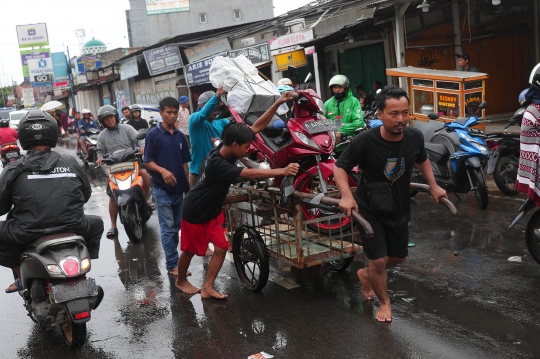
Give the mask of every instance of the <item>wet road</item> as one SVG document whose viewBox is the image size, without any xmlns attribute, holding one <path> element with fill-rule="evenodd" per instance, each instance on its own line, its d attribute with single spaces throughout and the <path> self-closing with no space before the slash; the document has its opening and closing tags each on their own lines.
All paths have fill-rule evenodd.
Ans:
<svg viewBox="0 0 540 359">
<path fill-rule="evenodd" d="M 159 235 L 157 216 L 153 215 L 146 228 L 144 241 L 137 244 L 130 244 L 121 226 L 118 240 L 102 239 L 100 259 L 93 261 L 91 275 L 105 289 L 105 299 L 88 324 L 88 343 L 75 354 L 80 358 L 243 358 L 261 351 L 284 358 L 540 358 L 540 345 L 537 341 L 540 319 L 540 267 L 528 255 L 524 239 L 525 219 L 513 230 L 505 229 L 521 204 L 522 198 L 504 198 L 491 181 L 489 210 L 479 211 L 473 195 L 465 196 L 461 202 L 451 197 L 461 214 L 452 218 L 444 207 L 433 204 L 431 199 L 420 193 L 413 203 L 413 219 L 410 224 L 411 240 L 417 246 L 410 249 L 409 260 L 388 274 L 395 319 L 391 324 L 379 324 L 372 318 L 378 303 L 364 302 L 355 273 L 367 260 L 359 255 L 348 273 L 337 273 L 318 267 L 302 270 L 280 271 L 277 261 L 271 261 L 271 280 L 261 293 L 252 293 L 244 289 L 231 262 L 226 261 L 217 281 L 217 288 L 231 295 L 227 301 L 201 300 L 200 295 L 189 296 L 179 293 L 166 273 Z M 44 332 L 26 316 L 20 297 L 15 294 L 1 294 L 0 314 L 3 318 L 0 333 L 3 358 L 71 358 L 75 355 L 63 343 L 60 331 Z M 105 228 L 109 228 L 107 198 L 103 184 L 93 183 L 94 194 L 86 206 L 86 213 L 103 216 Z M 202 285 L 208 266 L 208 258 L 194 258 L 190 269 L 193 273 L 192 283 Z M 12 282 L 11 272 L 0 268 L 0 283 L 7 285 Z M 522 256 L 522 263 L 508 262 L 509 256 Z M 74 153 L 72 149 L 59 148 L 60 153 Z"/>
</svg>

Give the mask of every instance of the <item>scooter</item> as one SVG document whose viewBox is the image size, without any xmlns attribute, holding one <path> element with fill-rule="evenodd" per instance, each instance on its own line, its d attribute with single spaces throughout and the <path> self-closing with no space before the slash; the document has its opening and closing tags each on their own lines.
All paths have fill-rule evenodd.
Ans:
<svg viewBox="0 0 540 359">
<path fill-rule="evenodd" d="M 65 233 L 43 237 L 30 244 L 21 256 L 21 282 L 24 290 L 18 292 L 24 300 L 24 305 L 28 312 L 29 317 L 45 329 L 60 327 L 67 345 L 71 347 L 80 347 L 86 342 L 86 324 L 91 318 L 91 311 L 97 309 L 104 296 L 104 291 L 94 280 L 86 276 L 92 267 L 89 253 L 86 247 L 84 238 L 70 233 Z"/>
<path fill-rule="evenodd" d="M 471 127 L 479 123 L 477 114 L 471 117 L 445 123 L 443 127 L 436 129 L 435 134 L 430 141 L 425 143 L 425 148 L 433 170 L 437 184 L 448 192 L 459 193 L 467 193 L 472 190 L 481 209 L 488 208 L 488 192 L 483 170 L 482 161 L 489 159 L 489 151 L 482 137 L 484 133 L 480 130 Z M 411 181 L 415 183 L 426 183 L 418 169 L 414 166 Z M 487 107 L 487 103 L 482 101 L 477 112 Z M 427 116 L 432 120 L 436 120 L 439 116 L 433 113 Z M 411 192 L 411 196 L 415 196 L 416 192 Z"/>
<path fill-rule="evenodd" d="M 493 174 L 494 180 L 498 188 L 504 193 L 508 195 L 514 195 L 518 193 L 515 187 L 516 183 L 519 163 L 520 149 L 520 133 L 507 133 L 506 130 L 511 126 L 516 125 L 520 125 L 526 109 L 524 107 L 517 110 L 502 133 L 494 133 L 487 136 L 485 141 L 490 150 L 490 157 L 488 161 L 487 174 Z"/>
<path fill-rule="evenodd" d="M 299 163 L 301 170 L 292 182 L 294 189 L 304 192 L 323 194 L 337 190 L 333 174 L 335 159 L 331 156 L 336 142 L 335 137 L 335 125 L 333 121 L 324 118 L 324 104 L 316 92 L 310 89 L 296 91 L 294 98 L 294 118 L 281 118 L 277 116 L 271 120 L 266 129 L 257 134 L 248 151 L 247 156 L 239 160 L 239 165 L 248 168 L 281 168 L 286 166 L 290 163 Z M 352 225 L 350 217 L 335 220 L 323 223 L 315 223 L 307 225 L 313 230 L 327 234 L 333 231 L 348 230 Z M 309 220 L 317 218 L 325 213 L 336 213 L 335 207 L 308 201 L 302 204 L 303 217 Z M 229 108 L 234 120 L 248 124 L 252 126 L 262 113 L 248 113 L 242 116 L 233 109 Z M 280 186 L 283 178 L 267 179 L 266 186 Z M 350 187 L 356 187 L 357 181 L 354 175 L 349 175 L 349 183 Z M 304 82 L 307 83 L 311 77 L 310 73 Z"/>
<path fill-rule="evenodd" d="M 103 163 L 109 166 L 108 171 L 109 183 L 119 211 L 120 219 L 130 240 L 134 242 L 138 242 L 142 240 L 143 230 L 143 224 L 147 222 L 154 211 L 147 206 L 146 196 L 142 186 L 144 181 L 140 175 L 139 161 L 141 157 L 140 149 L 127 149 L 114 152 L 103 157 Z"/>
<path fill-rule="evenodd" d="M 21 156 L 20 152 L 20 148 L 18 147 L 17 143 L 7 143 L 0 146 L 0 156 L 3 168 L 4 167 L 5 167 L 10 163 L 12 163 L 18 160 Z"/>
<path fill-rule="evenodd" d="M 525 233 L 525 237 L 528 251 L 536 262 L 540 265 L 540 211 L 536 211 L 531 217 L 527 223 L 527 227 Z M 527 199 L 519 209 L 518 212 L 519 212 L 508 228 L 511 228 L 525 216 L 527 215 L 527 213 L 533 209 L 537 208 L 536 204 L 531 199 Z"/>
</svg>

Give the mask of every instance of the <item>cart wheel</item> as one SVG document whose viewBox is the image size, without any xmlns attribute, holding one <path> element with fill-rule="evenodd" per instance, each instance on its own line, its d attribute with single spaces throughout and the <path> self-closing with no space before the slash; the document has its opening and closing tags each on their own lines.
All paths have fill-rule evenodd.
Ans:
<svg viewBox="0 0 540 359">
<path fill-rule="evenodd" d="M 347 257 L 349 258 L 345 258 L 333 261 L 327 263 L 327 266 L 331 269 L 340 272 L 344 272 L 348 270 L 348 269 L 351 265 L 354 259 L 354 257 Z"/>
<path fill-rule="evenodd" d="M 233 241 L 233 254 L 236 270 L 245 287 L 251 291 L 261 291 L 267 283 L 269 275 L 269 256 L 265 244 L 260 235 L 253 227 L 245 226 L 241 226 L 234 232 Z"/>
</svg>

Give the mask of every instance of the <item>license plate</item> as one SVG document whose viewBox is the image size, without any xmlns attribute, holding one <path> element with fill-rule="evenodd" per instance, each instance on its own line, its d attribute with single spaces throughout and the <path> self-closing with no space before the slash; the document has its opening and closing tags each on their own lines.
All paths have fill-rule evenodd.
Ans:
<svg viewBox="0 0 540 359">
<path fill-rule="evenodd" d="M 70 285 L 57 285 L 52 287 L 52 291 L 54 299 L 56 303 L 60 303 L 80 298 L 90 297 L 94 296 L 98 294 L 96 286 L 94 279 L 86 279 L 74 283 Z"/>
<path fill-rule="evenodd" d="M 336 129 L 333 121 L 326 119 L 322 120 L 320 120 L 305 122 L 304 125 L 305 128 L 310 134 L 314 134 L 322 132 L 334 131 Z"/>
<path fill-rule="evenodd" d="M 16 152 L 7 152 L 6 154 L 6 158 L 13 158 L 18 157 L 18 153 Z"/>
</svg>

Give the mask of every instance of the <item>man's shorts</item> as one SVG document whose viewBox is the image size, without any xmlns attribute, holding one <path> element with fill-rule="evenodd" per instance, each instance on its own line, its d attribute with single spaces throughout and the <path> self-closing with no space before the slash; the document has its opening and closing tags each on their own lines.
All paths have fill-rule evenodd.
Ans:
<svg viewBox="0 0 540 359">
<path fill-rule="evenodd" d="M 79 140 L 86 141 L 87 137 L 84 135 L 79 135 Z"/>
<path fill-rule="evenodd" d="M 192 253 L 199 256 L 204 256 L 210 242 L 216 247 L 224 250 L 228 250 L 228 243 L 225 237 L 224 220 L 224 215 L 222 211 L 219 216 L 207 222 L 200 224 L 194 224 L 182 219 L 181 228 L 181 250 Z"/>
<path fill-rule="evenodd" d="M 364 229 L 359 225 L 359 229 L 362 240 L 363 250 L 369 260 L 374 260 L 382 258 L 386 256 L 390 257 L 403 258 L 407 257 L 408 253 L 408 243 L 409 239 L 408 224 L 406 220 L 404 224 L 395 227 L 375 218 L 371 217 L 366 219 L 371 225 L 374 232 L 374 236 L 370 238 L 366 237 Z"/>
</svg>

